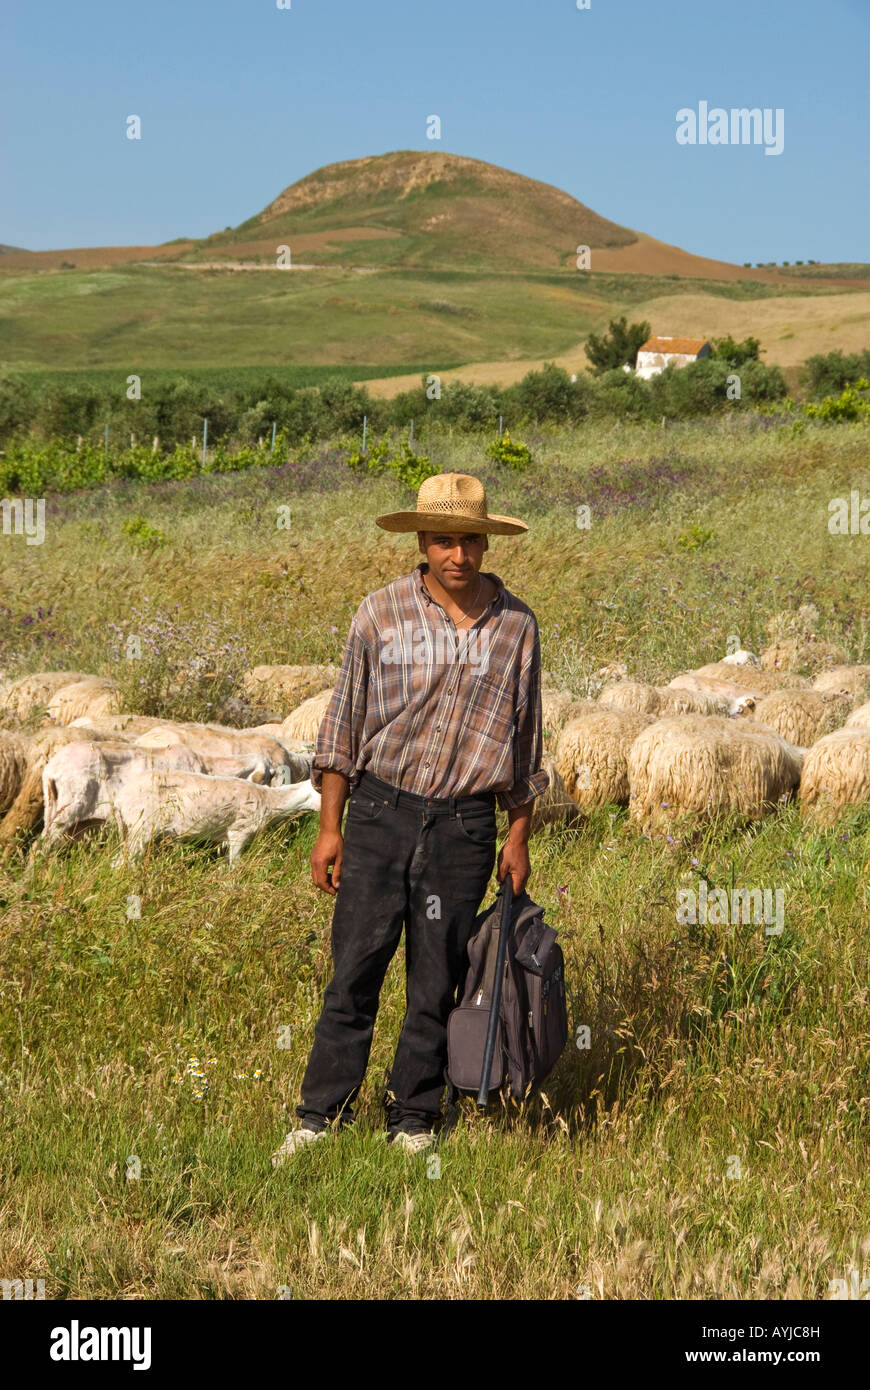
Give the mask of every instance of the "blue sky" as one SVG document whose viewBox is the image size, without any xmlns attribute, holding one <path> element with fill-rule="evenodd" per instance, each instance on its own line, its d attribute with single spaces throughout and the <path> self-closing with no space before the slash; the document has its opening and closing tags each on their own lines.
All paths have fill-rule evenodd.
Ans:
<svg viewBox="0 0 870 1390">
<path fill-rule="evenodd" d="M 279 11 L 275 0 L 7 0 L 0 32 L 0 121 L 2 125 L 0 241 L 33 249 L 161 242 L 180 235 L 201 236 L 240 222 L 265 206 L 281 189 L 323 164 L 392 150 L 436 148 L 473 156 L 562 187 L 601 215 L 692 251 L 730 261 L 870 260 L 870 181 L 867 158 L 870 7 L 866 0 L 646 0 L 590 0 L 589 10 L 578 10 L 576 0 L 292 0 L 292 9 Z M 784 109 L 784 152 L 768 157 L 761 146 L 680 146 L 675 139 L 677 110 L 713 106 Z M 127 140 L 125 120 L 131 113 L 142 117 L 142 141 Z M 426 141 L 426 117 L 441 116 L 442 141 Z"/>
</svg>

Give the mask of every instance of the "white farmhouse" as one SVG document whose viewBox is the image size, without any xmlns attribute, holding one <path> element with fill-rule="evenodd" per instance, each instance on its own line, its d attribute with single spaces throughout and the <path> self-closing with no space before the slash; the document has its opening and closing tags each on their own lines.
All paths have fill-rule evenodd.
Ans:
<svg viewBox="0 0 870 1390">
<path fill-rule="evenodd" d="M 663 371 L 665 367 L 671 364 L 679 367 L 712 354 L 710 344 L 707 340 L 678 337 L 657 336 L 652 337 L 642 344 L 637 355 L 636 376 L 647 379 Z"/>
</svg>

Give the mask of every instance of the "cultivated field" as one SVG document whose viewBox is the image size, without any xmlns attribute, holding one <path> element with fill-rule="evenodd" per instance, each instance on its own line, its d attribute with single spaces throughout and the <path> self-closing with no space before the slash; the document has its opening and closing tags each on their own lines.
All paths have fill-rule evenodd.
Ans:
<svg viewBox="0 0 870 1390">
<path fill-rule="evenodd" d="M 605 809 L 578 829 L 534 836 L 529 891 L 559 928 L 567 959 L 571 1039 L 544 1095 L 523 1113 L 496 1107 L 483 1119 L 468 1105 L 440 1147 L 440 1176 L 427 1176 L 427 1161 L 387 1150 L 380 1132 L 380 1095 L 404 1010 L 402 950 L 388 972 L 356 1133 L 316 1147 L 275 1173 L 268 1157 L 289 1124 L 329 968 L 330 902 L 309 880 L 314 816 L 268 835 L 232 870 L 208 849 L 158 850 L 138 869 L 111 871 L 112 838 L 48 857 L 37 843 L 9 851 L 0 871 L 0 1094 L 8 1122 L 0 1132 L 0 1267 L 46 1279 L 46 1296 L 148 1298 L 306 1298 L 827 1298 L 829 1281 L 870 1264 L 870 1216 L 866 1198 L 870 811 L 849 812 L 831 831 L 808 831 L 792 806 L 744 831 L 724 823 L 689 841 L 646 840 Z M 870 661 L 868 538 L 827 533 L 827 502 L 855 488 L 870 495 L 867 427 L 808 425 L 803 434 L 750 417 L 665 428 L 613 426 L 528 436 L 537 464 L 520 477 L 485 470 L 481 441 L 433 435 L 424 442 L 434 462 L 485 476 L 491 508 L 528 519 L 526 539 L 493 539 L 484 563 L 537 612 L 545 669 L 556 683 L 586 694 L 611 662 L 654 682 L 722 654 L 729 634 L 758 651 L 773 613 L 811 601 L 854 661 Z M 339 661 L 351 615 L 364 595 L 416 564 L 415 540 L 380 533 L 372 517 L 411 500 L 392 481 L 357 478 L 326 448 L 283 467 L 155 485 L 127 484 L 49 499 L 43 546 L 0 537 L 0 670 L 72 667 L 117 676 L 117 632 L 150 631 L 165 663 L 195 652 L 221 677 L 259 662 Z M 784 887 L 785 932 L 772 939 L 759 927 L 686 927 L 675 923 L 676 889 L 703 872 L 709 884 Z M 164 535 L 160 545 L 121 529 L 134 516 Z M 578 503 L 592 507 L 591 531 L 575 527 Z M 291 505 L 292 529 L 276 529 L 276 508 Z M 580 1025 L 591 1027 L 591 1049 L 574 1046 Z"/>
</svg>

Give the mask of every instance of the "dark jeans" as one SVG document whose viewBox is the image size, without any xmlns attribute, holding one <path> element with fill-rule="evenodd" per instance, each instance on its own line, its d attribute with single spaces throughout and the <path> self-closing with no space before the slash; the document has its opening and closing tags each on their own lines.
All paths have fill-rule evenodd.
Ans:
<svg viewBox="0 0 870 1390">
<path fill-rule="evenodd" d="M 364 771 L 348 802 L 341 872 L 331 929 L 334 974 L 326 989 L 296 1113 L 308 1125 L 322 1129 L 328 1121 L 353 1122 L 353 1105 L 365 1076 L 382 983 L 405 927 L 406 1012 L 384 1097 L 388 1131 L 434 1128 L 440 1116 L 447 1062 L 446 1023 L 467 970 L 466 946 L 496 859 L 495 793 L 433 800 L 398 790 Z"/>
</svg>

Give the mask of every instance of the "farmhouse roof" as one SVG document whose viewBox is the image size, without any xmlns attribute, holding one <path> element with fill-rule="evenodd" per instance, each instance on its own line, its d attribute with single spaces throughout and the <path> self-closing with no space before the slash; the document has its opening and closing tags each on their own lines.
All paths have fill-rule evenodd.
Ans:
<svg viewBox="0 0 870 1390">
<path fill-rule="evenodd" d="M 707 339 L 698 339 L 679 337 L 656 336 L 650 338 L 640 346 L 639 351 L 645 352 L 681 354 L 686 355 L 698 353 L 707 343 Z"/>
</svg>

